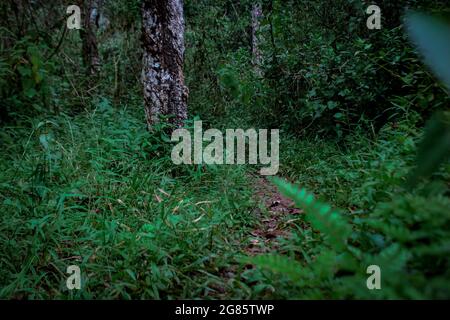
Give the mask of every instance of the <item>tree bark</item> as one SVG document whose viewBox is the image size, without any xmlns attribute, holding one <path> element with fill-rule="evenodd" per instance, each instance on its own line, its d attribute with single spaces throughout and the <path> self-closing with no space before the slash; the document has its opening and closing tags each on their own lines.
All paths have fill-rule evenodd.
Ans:
<svg viewBox="0 0 450 320">
<path fill-rule="evenodd" d="M 98 9 L 98 5 L 96 0 L 82 0 L 82 13 L 83 27 L 80 31 L 80 35 L 82 40 L 82 47 L 83 61 L 86 69 L 86 73 L 91 76 L 97 74 L 99 70 L 100 66 L 100 61 L 95 30 L 96 30 L 96 13 Z"/>
<path fill-rule="evenodd" d="M 263 16 L 262 12 L 262 8 L 260 3 L 254 3 L 252 7 L 251 15 L 252 25 L 252 48 L 253 64 L 255 72 L 258 76 L 262 76 L 261 63 L 262 65 L 262 53 L 260 47 L 259 31 L 260 27 L 260 20 Z"/>
<path fill-rule="evenodd" d="M 142 78 L 144 90 L 144 99 L 146 118 L 149 129 L 160 120 L 161 115 L 173 115 L 169 122 L 180 128 L 187 117 L 187 104 L 188 90 L 185 85 L 183 69 L 185 47 L 184 42 L 184 31 L 183 0 L 144 0 L 142 7 L 143 22 L 142 27 L 143 55 L 143 63 Z"/>
</svg>

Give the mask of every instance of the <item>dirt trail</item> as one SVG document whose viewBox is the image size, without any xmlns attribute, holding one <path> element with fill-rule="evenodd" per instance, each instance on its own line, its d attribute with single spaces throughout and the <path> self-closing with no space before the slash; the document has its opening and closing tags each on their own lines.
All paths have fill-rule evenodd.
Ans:
<svg viewBox="0 0 450 320">
<path fill-rule="evenodd" d="M 251 243 L 246 250 L 249 255 L 253 255 L 270 252 L 278 248 L 277 242 L 280 237 L 284 238 L 288 237 L 290 226 L 296 219 L 286 220 L 288 215 L 298 215 L 303 213 L 303 211 L 295 207 L 294 202 L 281 194 L 273 184 L 263 177 L 251 177 L 256 182 L 254 183 L 256 200 L 261 204 L 261 207 L 255 209 L 255 214 L 257 219 L 260 223 L 257 228 L 251 232 L 252 238 Z"/>
<path fill-rule="evenodd" d="M 252 256 L 273 252 L 279 252 L 279 241 L 284 238 L 288 238 L 294 222 L 299 219 L 303 211 L 295 207 L 295 205 L 293 201 L 283 196 L 272 183 L 263 177 L 249 174 L 249 178 L 253 183 L 255 201 L 260 205 L 254 209 L 255 220 L 258 222 L 255 228 L 250 233 L 250 240 L 244 251 L 247 255 Z M 221 270 L 220 277 L 227 282 L 235 277 L 238 273 L 239 265 L 234 265 Z M 215 290 L 210 292 L 209 296 L 215 298 L 224 298 L 229 297 L 226 287 L 213 285 L 209 287 Z M 244 267 L 251 269 L 254 267 L 250 264 Z"/>
</svg>

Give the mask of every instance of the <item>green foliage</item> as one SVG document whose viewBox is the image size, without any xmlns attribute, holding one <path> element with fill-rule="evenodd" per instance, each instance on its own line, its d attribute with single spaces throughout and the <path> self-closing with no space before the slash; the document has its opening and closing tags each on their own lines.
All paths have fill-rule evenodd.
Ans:
<svg viewBox="0 0 450 320">
<path fill-rule="evenodd" d="M 289 291 L 291 295 L 290 298 L 324 298 L 324 292 L 318 289 L 321 288 L 326 284 L 331 283 L 334 274 L 337 269 L 336 258 L 334 251 L 323 251 L 312 264 L 303 265 L 292 259 L 279 255 L 261 255 L 247 260 L 252 263 L 253 263 L 259 267 L 267 269 L 281 276 L 287 277 L 289 281 L 293 285 L 295 289 Z M 297 294 L 293 296 L 292 294 Z"/>
<path fill-rule="evenodd" d="M 406 18 L 410 31 L 411 37 L 418 45 L 425 58 L 426 63 L 431 67 L 435 74 L 442 78 L 450 91 L 450 63 L 448 58 L 450 54 L 450 37 L 448 36 L 450 31 L 450 25 L 445 23 L 437 18 L 419 13 L 410 13 Z M 409 183 L 413 185 L 422 177 L 427 177 L 437 170 L 440 164 L 448 159 L 450 148 L 450 112 L 441 112 L 436 114 L 428 124 L 426 129 L 424 138 L 419 149 L 418 161 L 418 167 L 413 173 Z"/>
<path fill-rule="evenodd" d="M 251 261 L 258 266 L 286 276 L 287 278 L 274 277 L 269 274 L 259 279 L 261 283 L 274 286 L 274 294 L 281 298 L 355 298 L 372 299 L 376 298 L 399 299 L 445 299 L 449 297 L 448 253 L 449 217 L 448 180 L 450 176 L 449 167 L 442 167 L 433 177 L 418 185 L 413 194 L 405 188 L 406 179 L 415 163 L 416 147 L 422 136 L 407 122 L 399 123 L 398 127 L 385 126 L 374 141 L 368 141 L 360 135 L 350 136 L 346 145 L 337 145 L 322 140 L 304 141 L 288 140 L 283 143 L 291 148 L 281 148 L 282 174 L 322 196 L 327 197 L 329 202 L 342 208 L 339 220 L 347 221 L 353 230 L 351 234 L 340 233 L 345 246 L 333 246 L 334 242 L 330 242 L 334 231 L 339 229 L 339 225 L 328 228 L 314 222 L 324 204 L 311 195 L 306 202 L 307 192 L 279 179 L 275 180 L 281 192 L 295 201 L 297 206 L 305 210 L 305 214 L 285 217 L 296 222 L 289 238 L 283 241 L 279 252 L 287 255 L 291 260 L 290 269 L 285 273 L 270 261 L 259 257 Z M 366 268 L 373 264 L 381 267 L 382 290 L 368 290 L 366 286 Z M 326 263 L 322 266 L 320 260 L 324 253 L 332 256 L 333 263 Z M 328 271 L 328 278 L 322 279 L 314 274 L 323 268 Z M 332 226 L 338 220 L 329 216 L 325 225 Z"/>
<path fill-rule="evenodd" d="M 366 28 L 366 6 L 358 1 L 334 1 L 332 7 L 324 1 L 313 4 L 309 1 L 272 1 L 263 7 L 264 16 L 259 36 L 263 55 L 263 78 L 255 77 L 250 55 L 244 58 L 239 50 L 225 55 L 215 52 L 222 59 L 211 67 L 219 70 L 219 77 L 223 70 L 220 65 L 232 66 L 234 83 L 228 92 L 234 92 L 231 96 L 237 98 L 222 102 L 228 106 L 226 116 L 242 118 L 241 109 L 247 110 L 245 120 L 251 114 L 251 121 L 265 127 L 281 127 L 292 133 L 306 135 L 312 134 L 331 135 L 340 138 L 358 128 L 378 131 L 386 123 L 398 121 L 412 113 L 418 113 L 426 119 L 434 110 L 447 106 L 450 99 L 441 86 L 437 85 L 420 61 L 409 43 L 401 25 L 402 4 L 383 3 L 383 28 L 379 31 L 371 31 Z M 410 4 L 414 6 L 432 5 L 437 8 L 442 7 L 440 2 L 415 1 Z M 246 91 L 245 99 L 239 98 L 239 93 Z M 247 52 L 251 54 L 251 48 L 247 47 Z"/>
<path fill-rule="evenodd" d="M 372 163 L 379 165 L 378 161 L 361 164 L 361 157 L 354 160 L 350 152 L 351 148 L 341 156 L 349 168 L 336 170 L 336 164 L 330 164 L 330 160 L 306 167 L 308 179 L 316 181 L 315 189 L 324 192 L 323 184 L 332 184 L 336 197 L 341 189 L 350 189 L 355 180 L 362 180 L 362 187 L 356 189 L 357 198 L 347 195 L 344 202 L 349 209 L 350 222 L 353 228 L 352 235 L 341 231 L 343 220 L 339 214 L 323 214 L 333 212 L 331 207 L 318 201 L 304 189 L 298 189 L 286 182 L 276 179 L 275 183 L 283 194 L 294 200 L 297 205 L 305 210 L 306 220 L 311 223 L 311 227 L 341 246 L 334 246 L 332 253 L 326 252 L 330 258 L 323 260 L 321 254 L 311 262 L 310 255 L 328 249 L 329 243 L 325 246 L 321 241 L 315 246 L 305 248 L 305 241 L 295 236 L 291 237 L 300 244 L 286 244 L 292 257 L 295 251 L 301 251 L 307 263 L 306 267 L 282 257 L 259 257 L 251 260 L 256 265 L 288 276 L 293 286 L 297 288 L 298 297 L 309 298 L 316 297 L 317 288 L 321 288 L 320 296 L 334 297 L 369 298 L 448 299 L 450 295 L 450 281 L 448 251 L 450 231 L 448 188 L 445 184 L 449 176 L 448 165 L 445 171 L 438 171 L 440 163 L 447 161 L 450 144 L 448 112 L 440 112 L 429 123 L 418 149 L 417 167 L 409 179 L 409 185 L 416 185 L 420 178 L 427 178 L 435 171 L 440 179 L 420 185 L 413 194 L 402 187 L 408 171 L 395 155 L 396 163 L 389 164 L 387 155 L 396 141 L 403 147 L 402 157 L 409 166 L 418 136 L 409 130 L 412 137 L 400 137 L 401 133 L 390 135 L 386 141 L 381 135 L 376 145 L 382 147 L 379 154 L 386 165 L 378 172 L 373 171 Z M 448 61 L 448 25 L 422 14 L 410 14 L 406 20 L 411 34 L 432 69 L 447 83 Z M 373 264 L 380 266 L 383 289 L 371 291 L 365 287 L 365 268 Z M 362 148 L 357 151 L 367 157 L 377 154 L 377 148 Z M 329 178 L 323 179 L 324 165 L 333 168 Z M 317 270 L 326 270 L 329 278 L 323 279 L 316 275 Z M 310 179 L 312 167 L 319 167 L 318 175 Z M 412 79 L 401 78 L 409 86 Z M 352 143 L 362 139 L 351 136 Z M 403 131 L 410 126 L 411 120 L 407 121 Z M 393 104 L 398 108 L 398 104 L 392 99 Z M 307 288 L 313 282 L 315 287 Z"/>
<path fill-rule="evenodd" d="M 0 165 L 0 209 L 3 213 L 0 222 L 0 270 L 0 297 L 5 298 L 28 298 L 32 299 L 53 298 L 69 299 L 76 298 L 205 298 L 220 297 L 224 290 L 241 297 L 249 294 L 237 282 L 228 283 L 220 277 L 220 271 L 233 264 L 235 252 L 243 245 L 239 241 L 251 224 L 251 193 L 241 169 L 226 167 L 202 168 L 197 179 L 193 175 L 198 172 L 181 171 L 170 161 L 170 146 L 165 140 L 164 128 L 156 128 L 152 134 L 147 131 L 140 112 L 112 108 L 107 100 L 103 99 L 97 103 L 94 111 L 73 117 L 65 115 L 49 118 L 29 119 L 32 130 L 5 127 L 1 134 L 2 151 Z M 69 292 L 65 286 L 67 265 L 77 264 L 81 267 L 83 291 Z"/>
<path fill-rule="evenodd" d="M 46 44 L 34 44 L 30 38 L 24 38 L 16 42 L 14 47 L 4 53 L 1 66 L 3 83 L 0 90 L 1 97 L 3 101 L 0 112 L 7 116 L 13 114 L 30 114 L 37 111 L 43 111 L 44 107 L 48 105 L 48 100 L 50 92 L 49 81 L 48 77 L 52 70 L 53 66 L 51 62 L 46 61 L 42 53 L 47 49 Z"/>
<path fill-rule="evenodd" d="M 193 116 L 200 115 L 204 121 L 215 123 L 218 128 L 225 124 L 229 126 L 234 122 L 241 122 L 240 119 L 248 119 L 251 112 L 256 112 L 253 108 L 244 109 L 241 101 L 250 101 L 252 83 L 246 82 L 251 58 L 249 46 L 249 33 L 251 1 L 246 0 L 237 2 L 229 0 L 215 1 L 211 0 L 185 1 L 186 31 L 186 51 L 185 66 L 186 81 L 190 91 L 189 98 L 190 111 Z"/>
<path fill-rule="evenodd" d="M 109 1 L 105 2 L 103 9 L 106 11 L 105 14 L 117 28 L 119 30 L 128 30 L 131 28 L 135 27 L 136 21 L 140 19 L 141 0 L 116 0 L 114 1 Z"/>
<path fill-rule="evenodd" d="M 448 58 L 450 54 L 450 40 L 449 36 L 450 30 L 450 25 L 434 17 L 422 13 L 412 12 L 406 18 L 408 28 L 412 39 L 418 46 L 425 58 L 425 62 L 432 68 L 435 74 L 439 75 L 450 90 L 450 63 Z"/>
<path fill-rule="evenodd" d="M 320 287 L 323 291 L 321 295 L 338 298 L 409 298 L 415 299 L 432 298 L 445 299 L 450 296 L 448 267 L 450 263 L 447 252 L 450 235 L 448 228 L 450 221 L 448 210 L 450 203 L 448 198 L 440 196 L 425 197 L 409 195 L 394 198 L 389 202 L 379 204 L 369 217 L 354 218 L 353 224 L 358 230 L 350 236 L 348 232 L 343 231 L 344 221 L 340 215 L 323 214 L 331 211 L 329 207 L 306 195 L 306 191 L 281 180 L 274 181 L 282 193 L 291 198 L 305 209 L 307 221 L 311 221 L 311 226 L 330 238 L 331 250 L 319 244 L 320 254 L 311 262 L 304 266 L 283 256 L 269 256 L 255 257 L 250 261 L 258 266 L 287 276 L 297 290 L 295 291 L 300 298 L 315 298 L 315 290 Z M 382 290 L 369 291 L 364 282 L 369 277 L 365 273 L 366 268 L 373 264 L 378 265 L 382 272 Z"/>
<path fill-rule="evenodd" d="M 292 185 L 285 183 L 279 179 L 274 179 L 273 181 L 283 195 L 294 200 L 296 205 L 300 208 L 304 208 L 308 214 L 307 215 L 309 221 L 313 227 L 329 237 L 329 244 L 338 249 L 344 247 L 350 232 L 351 228 L 342 216 L 338 212 L 334 210 L 327 204 L 322 203 L 315 199 L 313 195 L 309 193 L 304 189 L 298 190 Z"/>
<path fill-rule="evenodd" d="M 450 112 L 442 112 L 434 115 L 428 124 L 425 131 L 423 140 L 419 146 L 417 162 L 417 168 L 412 173 L 409 182 L 410 185 L 415 185 L 417 181 L 421 178 L 430 176 L 433 173 L 438 169 L 440 165 L 448 159 L 450 152 Z"/>
<path fill-rule="evenodd" d="M 402 26 L 402 16 L 405 5 L 425 12 L 444 13 L 448 0 L 376 1 L 382 9 L 382 30 L 366 29 L 367 1 L 347 0 L 323 1 L 261 0 L 263 15 L 258 35 L 262 56 L 261 75 L 254 71 L 251 43 L 251 10 L 254 0 L 207 0 L 185 1 L 186 41 L 185 77 L 189 90 L 189 120 L 185 126 L 191 129 L 193 119 L 201 118 L 207 126 L 222 128 L 281 128 L 281 175 L 292 181 L 272 180 L 283 194 L 292 199 L 305 213 L 279 216 L 288 237 L 275 239 L 271 252 L 248 257 L 249 232 L 258 225 L 247 166 L 174 166 L 170 158 L 170 127 L 164 120 L 147 132 L 142 107 L 140 76 L 140 1 L 107 0 L 103 11 L 111 24 L 96 33 L 102 62 L 98 77 L 89 80 L 82 71 L 81 41 L 75 29 L 63 34 L 65 1 L 23 1 L 26 7 L 18 8 L 12 0 L 0 3 L 0 124 L 0 211 L 0 297 L 22 299 L 143 298 L 166 299 L 200 298 L 423 299 L 448 299 L 450 295 L 450 220 L 448 151 L 449 147 L 448 91 L 429 73 L 407 38 L 406 29 L 428 65 L 448 86 L 448 28 L 444 21 L 422 14 L 411 14 Z M 71 263 L 81 266 L 83 290 L 74 292 L 65 289 L 66 269 Z M 382 290 L 367 290 L 368 265 L 381 266 Z"/>
</svg>

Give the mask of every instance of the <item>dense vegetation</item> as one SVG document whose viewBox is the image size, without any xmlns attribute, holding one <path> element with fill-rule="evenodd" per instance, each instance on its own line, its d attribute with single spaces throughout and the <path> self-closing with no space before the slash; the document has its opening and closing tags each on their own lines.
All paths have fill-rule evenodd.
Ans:
<svg viewBox="0 0 450 320">
<path fill-rule="evenodd" d="M 96 31 L 101 63 L 98 75 L 85 75 L 80 32 L 66 29 L 66 3 L 62 1 L 7 1 L 1 2 L 0 95 L 0 298 L 154 298 L 159 299 L 214 298 L 363 298 L 450 299 L 450 169 L 449 64 L 431 53 L 449 52 L 450 41 L 430 48 L 420 33 L 425 32 L 432 43 L 437 24 L 448 41 L 447 24 L 450 7 L 446 0 L 375 1 L 382 9 L 382 30 L 369 30 L 366 25 L 368 1 L 352 0 L 317 1 L 261 0 L 263 14 L 258 35 L 262 55 L 261 72 L 256 72 L 251 39 L 251 10 L 256 0 L 197 0 L 184 2 L 186 54 L 184 71 L 189 92 L 187 128 L 195 118 L 203 120 L 205 128 L 280 128 L 280 177 L 271 180 L 286 197 L 292 198 L 304 214 L 286 214 L 282 219 L 289 233 L 265 254 L 250 255 L 247 249 L 254 237 L 250 232 L 261 224 L 255 209 L 270 214 L 255 195 L 255 166 L 179 166 L 172 164 L 169 123 L 163 122 L 148 132 L 143 111 L 141 75 L 141 24 L 140 1 L 104 0 L 103 13 L 109 22 Z M 80 265 L 83 275 L 83 290 L 66 290 L 66 267 L 72 264 Z M 368 290 L 366 267 L 377 264 L 382 270 L 382 290 Z M 405 7 L 428 15 L 412 15 L 405 15 Z"/>
</svg>

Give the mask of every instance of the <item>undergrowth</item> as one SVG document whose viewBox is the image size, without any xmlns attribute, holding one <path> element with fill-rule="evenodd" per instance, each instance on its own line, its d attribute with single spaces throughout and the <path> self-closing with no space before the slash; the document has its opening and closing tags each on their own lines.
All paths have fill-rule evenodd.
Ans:
<svg viewBox="0 0 450 320">
<path fill-rule="evenodd" d="M 450 236 L 449 193 L 450 167 L 448 163 L 432 176 L 432 180 L 425 180 L 412 191 L 407 184 L 408 173 L 415 167 L 416 146 L 422 137 L 422 132 L 404 121 L 394 126 L 386 125 L 375 139 L 369 140 L 362 135 L 349 137 L 349 143 L 336 144 L 322 141 L 284 141 L 292 148 L 282 148 L 282 174 L 289 177 L 293 184 L 279 179 L 273 180 L 282 193 L 295 201 L 296 205 L 306 212 L 302 215 L 291 215 L 286 218 L 296 222 L 289 237 L 281 240 L 281 247 L 279 251 L 270 255 L 256 257 L 249 260 L 261 268 L 254 271 L 253 277 L 273 288 L 273 295 L 280 298 L 320 299 L 324 298 L 401 299 L 447 299 L 450 295 L 448 247 Z M 367 269 L 371 264 L 381 268 L 381 290 L 368 290 L 366 283 L 369 276 Z"/>
<path fill-rule="evenodd" d="M 93 111 L 73 117 L 63 115 L 42 119 L 28 119 L 29 123 L 21 127 L 5 127 L 0 134 L 2 149 L 0 164 L 0 209 L 2 213 L 0 225 L 0 297 L 5 298 L 185 298 L 209 298 L 227 290 L 239 297 L 245 297 L 250 289 L 237 283 L 228 283 L 220 277 L 221 271 L 234 262 L 234 254 L 243 244 L 241 239 L 252 222 L 250 212 L 252 205 L 248 184 L 240 167 L 176 167 L 170 161 L 170 146 L 162 128 L 156 129 L 151 134 L 147 132 L 140 112 L 132 112 L 129 108 L 113 109 L 106 99 L 99 101 Z M 77 265 L 81 267 L 83 291 L 70 291 L 66 288 L 66 270 L 69 265 Z"/>
</svg>

